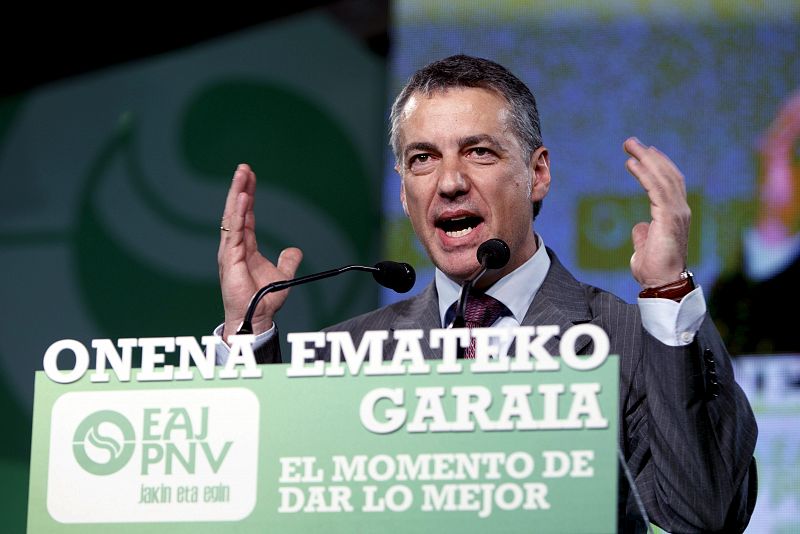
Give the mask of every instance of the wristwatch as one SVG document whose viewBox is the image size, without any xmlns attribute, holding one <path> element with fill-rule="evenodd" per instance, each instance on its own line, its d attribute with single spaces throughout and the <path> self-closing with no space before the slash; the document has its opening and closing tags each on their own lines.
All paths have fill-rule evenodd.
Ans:
<svg viewBox="0 0 800 534">
<path fill-rule="evenodd" d="M 639 298 L 665 298 L 680 302 L 682 298 L 696 288 L 692 274 L 689 270 L 685 269 L 680 274 L 680 279 L 676 281 L 660 286 L 643 289 L 639 294 Z"/>
</svg>

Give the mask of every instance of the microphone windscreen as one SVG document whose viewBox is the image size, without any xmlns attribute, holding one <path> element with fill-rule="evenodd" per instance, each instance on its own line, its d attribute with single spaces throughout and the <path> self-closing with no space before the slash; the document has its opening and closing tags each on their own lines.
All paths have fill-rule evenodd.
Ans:
<svg viewBox="0 0 800 534">
<path fill-rule="evenodd" d="M 510 250 L 507 244 L 502 239 L 494 238 L 486 241 L 480 245 L 477 251 L 477 260 L 488 269 L 499 269 L 505 266 L 508 262 L 510 258 Z"/>
<path fill-rule="evenodd" d="M 373 272 L 373 276 L 378 283 L 399 293 L 403 293 L 407 292 L 414 286 L 416 278 L 415 272 L 412 266 L 406 263 L 401 263 L 390 261 L 383 261 L 374 265 L 379 270 Z"/>
</svg>

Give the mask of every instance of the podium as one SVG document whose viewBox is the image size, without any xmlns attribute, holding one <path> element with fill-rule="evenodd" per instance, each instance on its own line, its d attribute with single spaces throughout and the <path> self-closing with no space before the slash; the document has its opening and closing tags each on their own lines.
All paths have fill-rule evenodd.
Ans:
<svg viewBox="0 0 800 534">
<path fill-rule="evenodd" d="M 196 365 L 134 369 L 127 375 L 106 367 L 67 375 L 41 371 L 36 375 L 28 520 L 29 533 L 239 532 L 326 533 L 381 532 L 615 532 L 617 507 L 618 357 L 610 355 L 589 370 L 557 356 L 550 363 L 516 360 L 426 360 L 407 355 L 392 361 L 310 362 L 301 355 L 290 364 L 256 366 L 246 353 L 225 367 Z"/>
</svg>

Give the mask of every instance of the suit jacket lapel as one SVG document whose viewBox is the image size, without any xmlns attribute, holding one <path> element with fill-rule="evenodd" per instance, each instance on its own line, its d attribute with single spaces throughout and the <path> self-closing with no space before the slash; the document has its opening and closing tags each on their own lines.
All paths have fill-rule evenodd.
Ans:
<svg viewBox="0 0 800 534">
<path fill-rule="evenodd" d="M 426 333 L 420 343 L 425 359 L 442 359 L 442 354 L 441 348 L 435 349 L 430 348 L 428 330 L 442 327 L 439 313 L 438 294 L 432 281 L 420 294 L 409 299 L 408 306 L 401 310 L 391 330 L 400 329 L 421 329 Z"/>
<path fill-rule="evenodd" d="M 553 251 L 547 248 L 547 252 L 551 261 L 551 266 L 546 277 L 534 298 L 523 320 L 523 325 L 529 326 L 546 325 L 559 325 L 561 334 L 573 325 L 592 321 L 591 311 L 588 305 L 584 287 L 563 267 Z M 553 355 L 559 355 L 559 343 L 561 335 L 550 338 L 544 347 Z M 590 340 L 587 336 L 579 338 L 575 348 L 576 352 L 586 350 Z"/>
</svg>

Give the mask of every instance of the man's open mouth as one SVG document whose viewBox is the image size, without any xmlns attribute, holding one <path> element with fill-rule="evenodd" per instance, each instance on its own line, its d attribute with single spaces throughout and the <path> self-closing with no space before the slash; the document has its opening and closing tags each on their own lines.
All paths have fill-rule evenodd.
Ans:
<svg viewBox="0 0 800 534">
<path fill-rule="evenodd" d="M 440 219 L 436 221 L 436 227 L 440 228 L 448 237 L 456 238 L 464 236 L 468 234 L 476 227 L 483 222 L 483 218 L 478 216 L 466 215 L 452 218 Z"/>
</svg>

